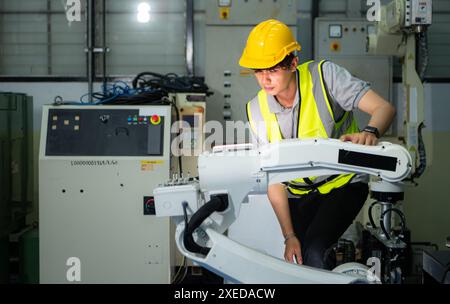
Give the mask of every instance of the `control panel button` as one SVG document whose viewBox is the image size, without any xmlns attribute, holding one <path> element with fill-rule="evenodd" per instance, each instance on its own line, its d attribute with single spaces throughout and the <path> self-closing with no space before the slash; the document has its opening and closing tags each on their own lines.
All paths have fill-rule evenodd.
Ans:
<svg viewBox="0 0 450 304">
<path fill-rule="evenodd" d="M 150 118 L 152 119 L 150 120 L 153 125 L 158 125 L 161 121 L 161 117 L 158 115 L 154 115 Z"/>
</svg>

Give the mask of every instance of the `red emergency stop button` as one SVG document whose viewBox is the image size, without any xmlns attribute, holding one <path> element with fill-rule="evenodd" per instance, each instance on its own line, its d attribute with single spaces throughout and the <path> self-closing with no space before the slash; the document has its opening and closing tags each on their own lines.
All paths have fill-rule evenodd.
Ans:
<svg viewBox="0 0 450 304">
<path fill-rule="evenodd" d="M 338 42 L 334 42 L 330 44 L 330 47 L 331 51 L 338 52 L 336 51 L 340 51 L 340 44 Z"/>
<path fill-rule="evenodd" d="M 161 121 L 161 117 L 158 115 L 153 115 L 150 120 L 150 122 L 154 125 L 158 125 Z"/>
</svg>

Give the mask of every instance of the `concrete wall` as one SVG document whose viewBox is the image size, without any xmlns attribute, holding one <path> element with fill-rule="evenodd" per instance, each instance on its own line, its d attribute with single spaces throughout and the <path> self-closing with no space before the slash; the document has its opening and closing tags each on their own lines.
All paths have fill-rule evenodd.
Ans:
<svg viewBox="0 0 450 304">
<path fill-rule="evenodd" d="M 432 84 L 426 86 L 425 94 L 427 98 L 426 102 L 427 106 L 430 110 L 425 117 L 429 117 L 425 124 L 432 132 L 431 157 L 432 163 L 419 180 L 417 180 L 419 186 L 412 188 L 407 188 L 405 195 L 404 209 L 407 219 L 407 224 L 410 228 L 412 232 L 412 238 L 416 241 L 430 241 L 437 244 L 442 249 L 445 245 L 446 237 L 450 236 L 450 194 L 449 190 L 450 170 L 450 121 L 449 117 L 450 109 L 450 84 Z"/>
</svg>

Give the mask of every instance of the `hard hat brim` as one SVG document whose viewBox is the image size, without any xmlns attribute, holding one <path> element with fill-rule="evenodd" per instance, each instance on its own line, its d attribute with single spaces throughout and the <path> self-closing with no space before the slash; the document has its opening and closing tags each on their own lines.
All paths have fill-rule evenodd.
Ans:
<svg viewBox="0 0 450 304">
<path fill-rule="evenodd" d="M 301 46 L 296 42 L 292 42 L 292 43 L 283 48 L 279 53 L 274 56 L 268 56 L 265 58 L 252 58 L 244 51 L 239 61 L 239 65 L 246 68 L 255 69 L 265 69 L 273 67 L 282 61 L 286 56 L 295 51 L 301 51 Z"/>
</svg>

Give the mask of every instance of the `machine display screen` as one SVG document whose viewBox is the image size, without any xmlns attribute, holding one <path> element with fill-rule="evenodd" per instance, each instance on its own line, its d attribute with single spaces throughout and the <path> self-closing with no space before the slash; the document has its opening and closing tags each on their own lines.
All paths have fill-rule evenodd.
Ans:
<svg viewBox="0 0 450 304">
<path fill-rule="evenodd" d="M 164 125 L 164 117 L 156 115 L 148 116 L 139 116 L 139 109 L 49 109 L 47 127 L 46 156 L 159 156 L 163 155 Z"/>
</svg>

